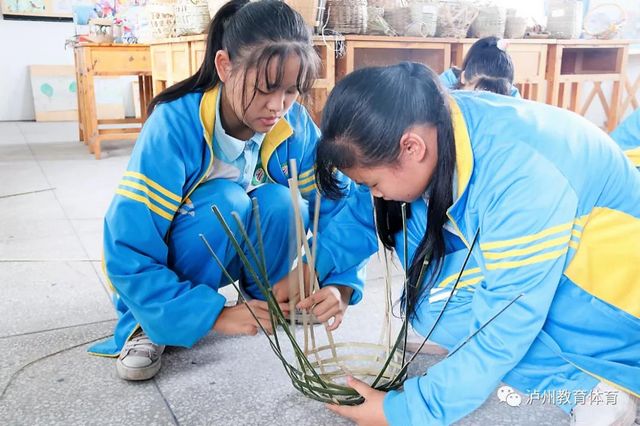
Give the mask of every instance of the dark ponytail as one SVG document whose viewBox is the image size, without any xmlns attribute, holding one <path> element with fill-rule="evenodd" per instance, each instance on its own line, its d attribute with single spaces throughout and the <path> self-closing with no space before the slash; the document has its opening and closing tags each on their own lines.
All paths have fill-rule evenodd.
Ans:
<svg viewBox="0 0 640 426">
<path fill-rule="evenodd" d="M 462 87 L 461 78 L 463 75 L 465 81 L 475 89 L 480 90 L 486 90 L 502 94 L 510 94 L 511 88 L 514 78 L 514 66 L 511 58 L 502 45 L 504 41 L 496 37 L 485 37 L 475 42 L 471 47 L 465 57 L 461 68 L 461 72 L 457 74 L 459 82 L 457 89 Z"/>
<path fill-rule="evenodd" d="M 438 161 L 430 183 L 429 204 L 427 214 L 427 230 L 416 251 L 408 272 L 408 290 L 404 296 L 403 305 L 408 316 L 413 316 L 416 304 L 422 294 L 433 286 L 440 271 L 445 250 L 443 228 L 447 220 L 446 211 L 453 202 L 452 185 L 455 166 L 455 146 L 448 97 L 436 74 L 424 65 L 405 62 L 394 66 L 363 68 L 348 75 L 335 86 L 325 105 L 322 121 L 322 136 L 317 149 L 317 164 L 316 177 L 322 193 L 333 198 L 339 197 L 343 193 L 335 170 L 356 167 L 392 166 L 398 159 L 400 152 L 399 142 L 404 132 L 413 125 L 425 124 L 436 127 Z M 400 203 L 392 201 L 375 200 L 378 232 L 381 240 L 387 248 L 395 246 L 394 238 L 396 232 L 402 229 Z M 426 281 L 419 279 L 424 261 L 430 264 Z"/>
<path fill-rule="evenodd" d="M 257 76 L 266 73 L 266 67 L 275 57 L 278 61 L 277 79 L 282 79 L 284 60 L 289 54 L 296 54 L 300 57 L 301 65 L 298 76 L 298 90 L 302 95 L 308 92 L 317 74 L 319 66 L 319 59 L 313 48 L 311 33 L 301 15 L 283 2 L 278 0 L 231 0 L 220 8 L 209 25 L 206 50 L 202 65 L 194 75 L 166 89 L 155 97 L 148 106 L 149 115 L 158 104 L 172 101 L 192 92 L 204 92 L 213 88 L 220 82 L 215 66 L 215 55 L 220 50 L 225 50 L 234 65 L 242 65 L 245 71 L 253 66 L 258 68 Z M 277 86 L 280 82 L 268 82 L 268 86 Z"/>
<path fill-rule="evenodd" d="M 512 84 L 507 79 L 498 77 L 487 76 L 481 75 L 483 76 L 478 76 L 472 80 L 469 84 L 473 86 L 474 90 L 484 90 L 503 95 L 510 95 L 512 88 Z"/>
</svg>

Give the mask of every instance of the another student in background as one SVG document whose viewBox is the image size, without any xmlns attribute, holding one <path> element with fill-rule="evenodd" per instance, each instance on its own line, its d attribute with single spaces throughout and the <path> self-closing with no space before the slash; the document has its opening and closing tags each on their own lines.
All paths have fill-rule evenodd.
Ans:
<svg viewBox="0 0 640 426">
<path fill-rule="evenodd" d="M 507 41 L 495 37 L 487 37 L 478 40 L 472 45 L 464 59 L 461 68 L 453 67 L 441 74 L 440 79 L 445 86 L 452 90 L 484 90 L 504 95 L 520 97 L 518 89 L 513 85 L 514 75 L 514 66 L 510 56 L 507 51 Z"/>
</svg>

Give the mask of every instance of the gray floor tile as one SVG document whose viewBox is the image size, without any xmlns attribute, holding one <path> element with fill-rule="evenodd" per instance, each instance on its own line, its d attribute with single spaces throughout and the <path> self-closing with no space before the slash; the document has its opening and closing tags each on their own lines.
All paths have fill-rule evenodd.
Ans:
<svg viewBox="0 0 640 426">
<path fill-rule="evenodd" d="M 371 279 L 374 280 L 380 278 L 384 278 L 386 273 L 386 267 L 383 253 L 379 252 L 371 257 L 367 266 L 367 280 Z M 392 277 L 404 277 L 404 272 L 402 266 L 397 256 L 392 255 L 388 258 L 389 266 L 389 272 Z"/>
<path fill-rule="evenodd" d="M 30 143 L 29 145 L 34 154 L 35 158 L 41 161 L 72 160 L 81 160 L 89 162 L 96 161 L 93 154 L 89 150 L 88 146 L 76 140 L 71 141 L 63 141 L 47 143 Z M 101 161 L 128 158 L 133 147 L 133 142 L 107 141 L 101 145 L 102 150 Z"/>
<path fill-rule="evenodd" d="M 98 162 L 91 157 L 85 160 L 53 161 L 39 161 L 47 179 L 56 189 L 56 197 L 69 218 L 74 219 L 99 219 L 103 218 L 128 161 L 126 157 L 99 160 Z"/>
<path fill-rule="evenodd" d="M 28 193 L 34 191 L 39 191 L 46 190 L 51 188 L 38 164 L 33 160 L 26 144 L 23 149 L 17 146 L 19 151 L 26 151 L 22 161 L 16 158 L 12 159 L 3 159 L 0 163 L 0 182 L 3 182 L 0 186 L 0 197 Z M 1 153 L 6 146 L 0 146 Z M 22 156 L 21 153 L 16 155 Z"/>
<path fill-rule="evenodd" d="M 142 383 L 129 383 L 116 378 L 114 360 L 87 355 L 85 345 L 39 360 L 16 375 L 0 403 L 0 418 L 4 424 L 19 425 L 49 425 L 53 424 L 78 425 L 95 424 L 118 425 L 127 424 L 170 425 L 175 424 L 171 413 L 153 381 Z M 11 352 L 12 358 L 21 360 L 11 366 L 3 366 L 3 389 L 6 382 L 6 373 L 15 371 L 21 366 L 40 357 L 110 333 L 112 329 L 112 322 L 0 340 L 0 347 L 4 353 Z"/>
<path fill-rule="evenodd" d="M 26 140 L 24 136 L 19 127 L 18 122 L 0 122 L 0 146 L 4 145 L 25 144 Z"/>
<path fill-rule="evenodd" d="M 96 274 L 92 264 L 88 262 L 22 262 L 18 263 L 2 262 L 0 266 L 0 281 L 3 295 L 0 299 L 0 311 L 3 317 L 12 320 L 0 322 L 0 336 L 5 336 L 85 323 L 115 318 L 115 313 L 109 298 Z"/>
<path fill-rule="evenodd" d="M 27 143 L 32 144 L 43 143 L 48 144 L 54 142 L 79 141 L 78 126 L 78 122 L 17 122 L 17 125 L 24 136 Z"/>
<path fill-rule="evenodd" d="M 0 162 L 5 163 L 20 161 L 21 162 L 29 161 L 34 159 L 33 153 L 32 153 L 27 144 L 19 142 L 14 143 L 0 143 Z"/>
<path fill-rule="evenodd" d="M 3 225 L 0 229 L 0 260 L 41 260 L 64 259 L 86 260 L 87 256 L 78 239 L 52 192 L 48 191 L 0 199 L 0 221 Z"/>
<path fill-rule="evenodd" d="M 103 219 L 72 219 L 71 224 L 77 233 L 81 243 L 88 255 L 89 259 L 96 261 L 101 260 L 103 243 Z"/>
</svg>

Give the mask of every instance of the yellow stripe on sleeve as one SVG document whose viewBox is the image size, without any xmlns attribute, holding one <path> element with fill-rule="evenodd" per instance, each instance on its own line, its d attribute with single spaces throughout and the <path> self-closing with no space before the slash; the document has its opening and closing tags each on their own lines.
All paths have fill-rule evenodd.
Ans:
<svg viewBox="0 0 640 426">
<path fill-rule="evenodd" d="M 298 178 L 300 180 L 314 174 L 316 169 L 315 164 L 312 168 L 305 171 L 301 173 L 299 173 Z"/>
<path fill-rule="evenodd" d="M 308 177 L 303 179 L 298 178 L 298 185 L 301 186 L 302 186 L 309 183 L 314 181 L 315 177 L 315 175 L 312 175 Z"/>
<path fill-rule="evenodd" d="M 552 247 L 561 245 L 566 244 L 568 240 L 568 236 L 562 236 L 564 237 L 555 238 L 551 240 L 545 241 L 525 248 L 519 249 L 515 249 L 503 252 L 483 252 L 484 259 L 491 259 L 493 260 L 519 256 L 530 254 Z"/>
<path fill-rule="evenodd" d="M 140 195 L 127 190 L 122 189 L 118 188 L 115 192 L 120 195 L 141 203 L 147 206 L 150 210 L 154 212 L 160 216 L 170 221 L 173 219 L 173 216 L 155 205 L 151 203 L 149 199 Z"/>
<path fill-rule="evenodd" d="M 301 194 L 305 194 L 317 189 L 317 187 L 314 182 L 313 184 L 308 186 L 304 188 L 300 188 L 300 192 Z"/>
<path fill-rule="evenodd" d="M 438 285 L 438 287 L 444 288 L 445 287 L 450 283 L 456 279 L 458 278 L 459 272 L 457 272 L 442 280 Z M 472 268 L 464 271 L 461 276 L 462 277 L 468 276 L 473 274 L 480 273 L 481 269 L 478 267 L 474 268 Z"/>
<path fill-rule="evenodd" d="M 170 210 L 170 211 L 175 212 L 179 207 L 179 205 L 174 204 L 161 197 L 154 193 L 150 191 L 148 187 L 129 180 L 123 179 L 120 183 L 121 186 L 128 186 L 140 190 L 146 194 L 152 199 L 163 206 Z"/>
<path fill-rule="evenodd" d="M 129 176 L 143 181 L 149 185 L 152 188 L 171 199 L 179 203 L 182 203 L 182 198 L 174 193 L 168 190 L 162 186 L 140 173 L 131 171 L 127 171 L 123 176 Z"/>
<path fill-rule="evenodd" d="M 484 279 L 484 276 L 479 276 L 463 281 L 459 282 L 457 289 L 461 289 L 470 286 L 474 285 L 480 282 Z"/>
<path fill-rule="evenodd" d="M 573 222 L 570 223 L 554 226 L 534 234 L 507 240 L 498 241 L 486 243 L 482 243 L 480 247 L 483 252 L 488 250 L 502 248 L 531 242 L 551 235 L 569 230 L 573 227 Z"/>
<path fill-rule="evenodd" d="M 552 260 L 558 258 L 563 255 L 569 250 L 566 246 L 565 248 L 558 250 L 552 251 L 535 256 L 530 257 L 522 260 L 506 262 L 486 263 L 486 270 L 508 269 L 531 265 L 534 264 L 549 260 Z"/>
</svg>

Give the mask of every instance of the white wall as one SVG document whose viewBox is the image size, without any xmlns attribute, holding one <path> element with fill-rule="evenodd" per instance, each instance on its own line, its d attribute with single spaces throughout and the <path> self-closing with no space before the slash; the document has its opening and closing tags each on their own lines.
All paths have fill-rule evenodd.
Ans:
<svg viewBox="0 0 640 426">
<path fill-rule="evenodd" d="M 45 22 L 0 20 L 0 100 L 0 121 L 7 120 L 34 120 L 34 112 L 28 66 L 32 64 L 61 65 L 73 64 L 73 54 L 71 50 L 64 50 L 64 40 L 73 34 L 73 24 L 69 22 Z"/>
<path fill-rule="evenodd" d="M 73 50 L 64 48 L 65 40 L 71 37 L 74 33 L 74 25 L 69 22 L 17 21 L 0 19 L 0 121 L 21 120 L 34 120 L 35 117 L 28 65 L 73 65 Z M 127 116 L 133 116 L 134 112 L 133 107 L 130 82 L 131 78 L 126 77 L 107 83 L 109 90 L 116 90 L 121 92 Z M 100 92 L 95 95 L 100 99 Z"/>
</svg>

